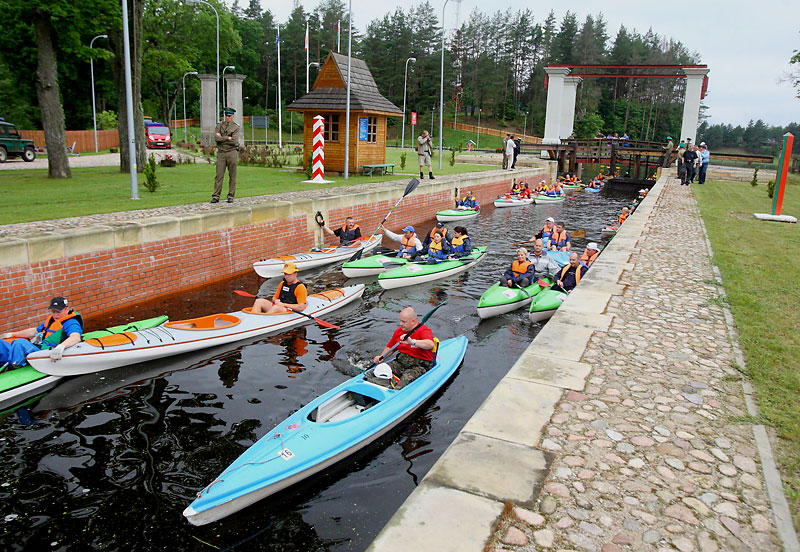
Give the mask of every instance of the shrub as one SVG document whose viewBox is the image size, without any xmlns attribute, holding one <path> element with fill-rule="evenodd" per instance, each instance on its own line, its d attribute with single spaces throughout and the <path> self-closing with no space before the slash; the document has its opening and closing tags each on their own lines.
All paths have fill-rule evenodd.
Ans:
<svg viewBox="0 0 800 552">
<path fill-rule="evenodd" d="M 143 170 L 145 177 L 144 187 L 151 193 L 156 191 L 160 185 L 156 172 L 157 172 L 157 164 L 154 156 L 152 153 L 146 162 Z"/>
<path fill-rule="evenodd" d="M 454 148 L 452 148 L 449 162 L 450 166 L 454 166 L 455 165 L 455 161 L 456 149 Z"/>
<path fill-rule="evenodd" d="M 767 186 L 767 193 L 769 198 L 773 198 L 775 190 L 776 184 L 777 183 L 773 180 L 769 180 Z"/>
<path fill-rule="evenodd" d="M 401 170 L 405 169 L 407 158 L 407 152 L 403 151 L 400 156 L 400 168 Z"/>
<path fill-rule="evenodd" d="M 751 186 L 756 187 L 758 184 L 758 175 L 759 167 L 755 167 L 753 175 L 751 182 L 750 181 Z M 773 184 L 773 189 L 774 187 L 774 182 Z"/>
<path fill-rule="evenodd" d="M 313 157 L 312 156 L 312 152 L 309 152 L 305 169 L 305 172 L 307 180 L 311 180 L 312 178 L 313 171 L 312 162 Z"/>
<path fill-rule="evenodd" d="M 110 110 L 106 110 L 101 112 L 97 114 L 97 128 L 104 130 L 112 130 L 118 128 L 118 120 L 116 112 Z"/>
</svg>

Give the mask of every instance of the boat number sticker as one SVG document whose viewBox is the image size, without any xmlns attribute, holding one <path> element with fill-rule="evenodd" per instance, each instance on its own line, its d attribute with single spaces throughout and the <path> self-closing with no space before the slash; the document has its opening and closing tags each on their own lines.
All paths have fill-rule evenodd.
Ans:
<svg viewBox="0 0 800 552">
<path fill-rule="evenodd" d="M 562 303 L 566 300 L 567 296 L 568 295 L 562 294 L 564 295 L 559 295 L 558 298 Z"/>
<path fill-rule="evenodd" d="M 411 273 L 418 272 L 422 269 L 419 266 L 415 265 L 407 265 L 406 268 L 408 272 L 413 272 Z"/>
<path fill-rule="evenodd" d="M 294 453 L 288 449 L 286 448 L 285 448 L 280 451 L 279 455 L 286 461 L 287 461 L 294 457 Z"/>
<path fill-rule="evenodd" d="M 299 426 L 299 424 L 294 423 L 287 426 L 286 425 L 286 430 L 294 430 L 298 428 Z"/>
<path fill-rule="evenodd" d="M 503 291 L 503 295 L 511 299 L 513 299 L 517 297 L 517 292 L 516 292 L 512 290 L 508 289 Z"/>
</svg>

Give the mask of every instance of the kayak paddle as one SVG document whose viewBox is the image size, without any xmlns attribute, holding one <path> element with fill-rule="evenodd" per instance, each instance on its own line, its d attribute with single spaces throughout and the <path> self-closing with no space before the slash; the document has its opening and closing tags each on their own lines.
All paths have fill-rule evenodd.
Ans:
<svg viewBox="0 0 800 552">
<path fill-rule="evenodd" d="M 586 230 L 584 229 L 580 229 L 572 232 L 571 235 L 572 238 L 582 238 L 586 236 Z"/>
<path fill-rule="evenodd" d="M 341 329 L 341 327 L 327 322 L 300 311 L 291 311 L 297 314 L 302 315 L 314 321 L 323 327 L 334 329 Z M 252 298 L 257 298 L 258 296 L 242 290 L 234 290 L 234 294 L 235 293 L 241 296 Z"/>
<path fill-rule="evenodd" d="M 421 326 L 425 324 L 428 319 L 432 316 L 434 312 L 447 303 L 447 299 L 436 306 L 425 315 L 423 317 L 419 324 L 413 329 L 405 334 L 407 336 L 413 335 Z M 363 371 L 367 371 L 373 368 L 379 363 L 381 362 L 393 352 L 394 352 L 400 344 L 398 341 L 385 355 L 380 356 L 378 363 L 374 363 L 368 368 Z"/>
<path fill-rule="evenodd" d="M 389 212 L 372 235 L 376 235 L 378 231 L 388 219 L 394 210 L 398 207 L 400 203 L 404 198 L 415 190 L 419 184 L 419 180 L 416 178 L 412 178 L 406 187 L 403 195 Z"/>
</svg>

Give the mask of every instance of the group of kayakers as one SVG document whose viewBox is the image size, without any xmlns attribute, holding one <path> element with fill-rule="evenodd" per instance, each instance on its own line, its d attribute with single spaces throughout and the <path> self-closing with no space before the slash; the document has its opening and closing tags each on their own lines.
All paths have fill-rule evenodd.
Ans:
<svg viewBox="0 0 800 552">
<path fill-rule="evenodd" d="M 393 240 L 401 244 L 397 256 L 413 261 L 425 259 L 430 264 L 463 257 L 472 254 L 472 246 L 468 231 L 465 226 L 456 226 L 453 230 L 453 236 L 449 235 L 448 230 L 442 222 L 437 222 L 426 236 L 424 241 L 420 241 L 413 226 L 409 225 L 403 228 L 403 234 L 397 234 L 381 226 L 378 231 Z"/>
</svg>

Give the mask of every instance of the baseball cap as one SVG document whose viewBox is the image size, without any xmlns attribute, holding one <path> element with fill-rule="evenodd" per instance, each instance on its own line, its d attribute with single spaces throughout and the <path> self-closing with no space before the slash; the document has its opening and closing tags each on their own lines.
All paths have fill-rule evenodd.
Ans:
<svg viewBox="0 0 800 552">
<path fill-rule="evenodd" d="M 672 140 L 672 137 L 671 136 L 667 136 L 666 139 L 668 140 Z"/>
<path fill-rule="evenodd" d="M 445 226 L 443 222 L 437 222 L 436 227 L 439 227 L 440 228 Z"/>
<path fill-rule="evenodd" d="M 405 232 L 408 231 L 413 232 L 415 231 L 414 227 L 410 225 L 409 225 L 403 228 L 404 233 Z"/>
<path fill-rule="evenodd" d="M 554 218 L 552 217 L 548 217 L 546 220 L 546 222 L 555 222 Z"/>
<path fill-rule="evenodd" d="M 373 375 L 378 378 L 385 379 L 392 379 L 392 371 L 391 366 L 386 363 L 380 363 L 375 367 L 373 371 Z"/>
<path fill-rule="evenodd" d="M 59 296 L 51 299 L 50 304 L 47 310 L 62 310 L 68 306 L 68 300 L 64 297 Z"/>
<path fill-rule="evenodd" d="M 598 246 L 595 242 L 591 242 L 587 245 L 587 249 L 598 251 L 600 251 L 599 247 Z"/>
<path fill-rule="evenodd" d="M 285 274 L 291 274 L 299 272 L 295 264 L 291 262 L 286 262 L 282 271 Z"/>
<path fill-rule="evenodd" d="M 704 146 L 702 147 L 706 146 L 706 143 L 705 142 L 701 142 L 700 145 L 700 146 Z"/>
</svg>

